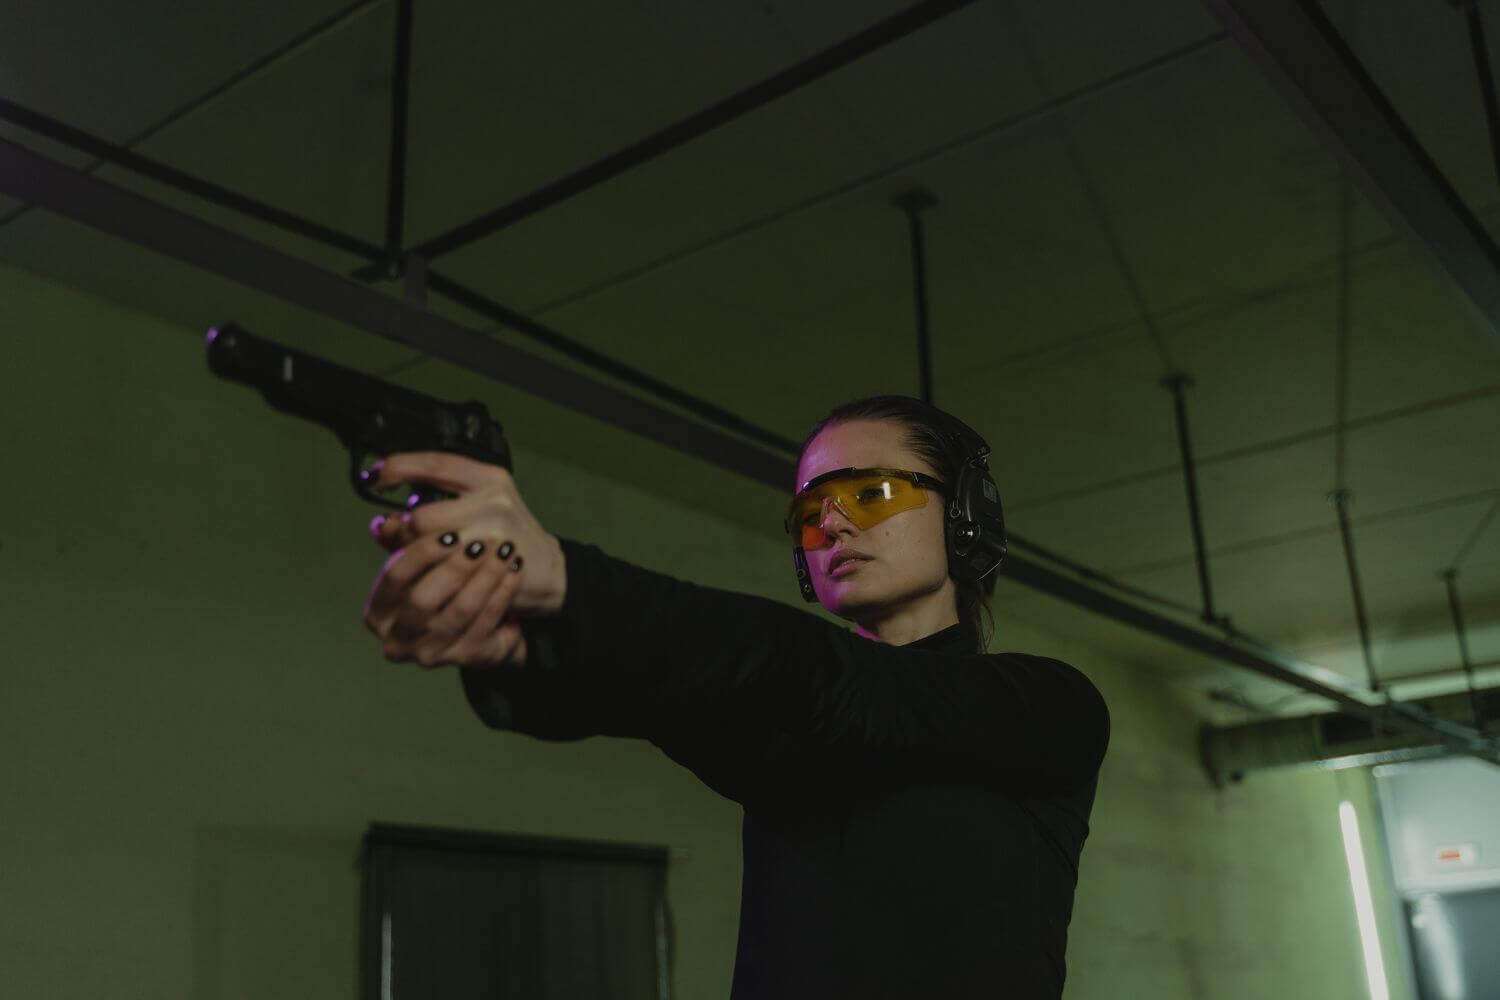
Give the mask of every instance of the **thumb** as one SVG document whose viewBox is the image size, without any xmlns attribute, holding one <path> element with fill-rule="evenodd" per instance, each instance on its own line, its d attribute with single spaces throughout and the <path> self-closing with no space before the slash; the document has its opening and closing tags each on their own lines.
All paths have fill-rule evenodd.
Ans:
<svg viewBox="0 0 1500 1000">
<path fill-rule="evenodd" d="M 379 514 L 372 518 L 369 527 L 372 536 L 376 542 L 389 551 L 395 551 L 407 543 L 407 532 L 400 512 L 390 514 Z"/>
</svg>

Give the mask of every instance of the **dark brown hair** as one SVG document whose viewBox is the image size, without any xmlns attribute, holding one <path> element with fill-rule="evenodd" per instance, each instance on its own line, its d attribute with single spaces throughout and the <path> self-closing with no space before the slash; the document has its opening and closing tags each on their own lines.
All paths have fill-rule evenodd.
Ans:
<svg viewBox="0 0 1500 1000">
<path fill-rule="evenodd" d="M 946 436 L 941 411 L 917 398 L 897 395 L 880 395 L 850 401 L 832 409 L 807 435 L 798 453 L 798 467 L 813 439 L 826 427 L 855 420 L 887 420 L 897 422 L 905 429 L 905 445 L 925 460 L 950 490 L 956 486 L 961 457 L 956 451 L 957 446 Z M 978 582 L 955 581 L 957 610 L 960 622 L 970 629 L 980 652 L 985 652 L 994 627 L 988 600 L 993 594 L 999 573 L 992 572 Z"/>
</svg>

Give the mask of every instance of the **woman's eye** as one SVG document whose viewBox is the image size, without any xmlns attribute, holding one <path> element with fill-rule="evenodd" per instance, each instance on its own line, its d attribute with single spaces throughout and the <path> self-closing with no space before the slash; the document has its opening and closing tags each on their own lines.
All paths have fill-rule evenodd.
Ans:
<svg viewBox="0 0 1500 1000">
<path fill-rule="evenodd" d="M 872 487 L 861 491 L 858 495 L 858 499 L 862 502 L 868 502 L 872 500 L 880 499 L 884 499 L 884 493 L 882 489 Z"/>
</svg>

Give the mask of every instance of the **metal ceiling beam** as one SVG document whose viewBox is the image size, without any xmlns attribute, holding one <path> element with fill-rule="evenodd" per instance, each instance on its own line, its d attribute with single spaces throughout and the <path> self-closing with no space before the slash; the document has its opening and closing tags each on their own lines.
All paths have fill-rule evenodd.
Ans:
<svg viewBox="0 0 1500 1000">
<path fill-rule="evenodd" d="M 0 118 L 129 170 L 202 199 L 370 261 L 371 274 L 384 273 L 389 257 L 381 247 L 254 199 L 139 154 L 33 110 L 0 98 Z M 716 425 L 772 447 L 794 453 L 796 443 L 568 337 L 538 321 L 425 268 L 425 283 L 436 293 L 527 336 L 571 358 L 679 406 Z"/>
<path fill-rule="evenodd" d="M 792 460 L 764 452 L 714 429 L 502 343 L 405 302 L 51 160 L 10 141 L 0 140 L 0 193 L 34 202 L 60 215 L 382 337 L 417 348 L 557 404 L 584 413 L 784 492 L 794 475 Z M 1002 565 L 1001 572 L 1020 583 L 1222 661 L 1245 667 L 1318 695 L 1382 723 L 1430 733 L 1459 751 L 1500 763 L 1500 742 L 1485 740 L 1477 730 L 1447 722 L 1416 707 L 1390 701 L 1374 705 L 1344 676 L 1293 659 L 1236 632 L 1217 638 L 1134 605 L 1013 554 Z"/>
<path fill-rule="evenodd" d="M 322 315 L 431 354 L 563 406 L 590 415 L 705 460 L 730 465 L 743 464 L 747 475 L 785 487 L 795 478 L 792 463 L 715 429 L 686 419 L 662 407 L 515 348 L 361 284 L 51 160 L 7 140 L 0 140 L 0 192 L 38 204 L 60 215 L 259 290 Z"/>
<path fill-rule="evenodd" d="M 1203 0 L 1253 61 L 1360 183 L 1366 194 L 1398 228 L 1406 230 L 1453 280 L 1494 335 L 1492 343 L 1500 346 L 1500 251 L 1316 3 L 1309 0 Z"/>
<path fill-rule="evenodd" d="M 411 251 L 429 261 L 491 234 L 638 166 L 821 78 L 928 25 L 974 2 L 970 0 L 923 0 L 819 52 L 805 60 L 748 87 L 615 152 L 477 218 L 421 243 Z"/>
</svg>

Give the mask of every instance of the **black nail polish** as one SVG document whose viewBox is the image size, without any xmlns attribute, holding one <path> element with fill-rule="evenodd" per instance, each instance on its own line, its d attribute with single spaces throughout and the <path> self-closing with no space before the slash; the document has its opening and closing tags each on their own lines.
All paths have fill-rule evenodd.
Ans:
<svg viewBox="0 0 1500 1000">
<path fill-rule="evenodd" d="M 513 572 L 518 572 L 522 569 L 523 559 L 521 556 L 517 556 L 513 562 L 512 562 L 510 567 Z"/>
<path fill-rule="evenodd" d="M 481 555 L 484 550 L 484 543 L 479 540 L 475 540 L 468 545 L 465 550 L 466 555 L 472 559 L 476 559 Z"/>
<path fill-rule="evenodd" d="M 449 531 L 440 536 L 439 543 L 446 547 L 451 547 L 457 542 L 458 538 L 455 532 Z"/>
<path fill-rule="evenodd" d="M 505 541 L 498 550 L 498 558 L 502 560 L 508 559 L 514 549 L 514 547 L 510 541 Z"/>
</svg>

